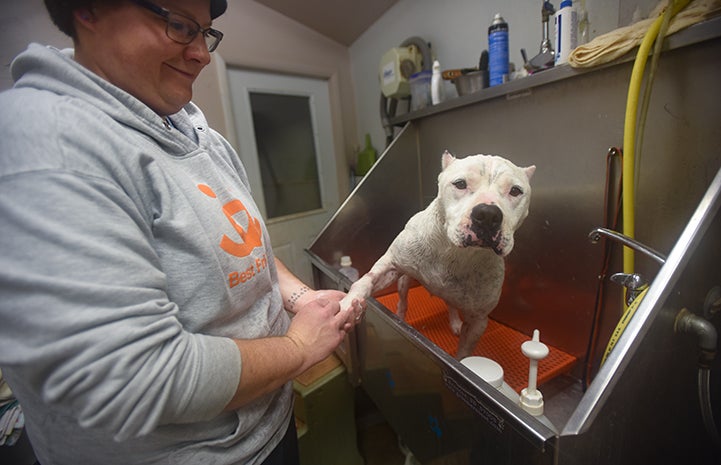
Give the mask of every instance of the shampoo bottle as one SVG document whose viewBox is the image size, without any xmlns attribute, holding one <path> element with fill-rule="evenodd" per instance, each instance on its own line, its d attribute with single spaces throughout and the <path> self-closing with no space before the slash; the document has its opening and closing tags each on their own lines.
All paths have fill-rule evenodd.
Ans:
<svg viewBox="0 0 721 465">
<path fill-rule="evenodd" d="M 578 25 L 576 12 L 574 8 L 571 0 L 563 0 L 560 5 L 559 9 L 556 13 L 554 18 L 556 34 L 555 51 L 555 65 L 566 63 L 571 51 L 576 48 L 577 44 Z"/>
<path fill-rule="evenodd" d="M 489 55 L 489 85 L 494 86 L 507 81 L 509 77 L 509 29 L 508 25 L 501 15 L 496 13 L 491 25 L 488 30 Z"/>
</svg>

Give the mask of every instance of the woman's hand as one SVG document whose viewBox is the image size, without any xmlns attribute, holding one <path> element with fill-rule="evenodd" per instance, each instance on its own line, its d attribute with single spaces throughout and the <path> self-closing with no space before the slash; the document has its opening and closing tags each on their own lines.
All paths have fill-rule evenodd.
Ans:
<svg viewBox="0 0 721 465">
<path fill-rule="evenodd" d="M 352 302 L 347 302 L 347 294 L 338 290 L 324 290 L 314 291 L 306 287 L 306 290 L 302 291 L 302 295 L 299 295 L 295 302 L 294 308 L 299 308 L 316 300 L 326 300 L 335 303 L 340 303 L 339 311 L 347 316 L 347 321 L 352 327 L 361 320 L 365 310 L 366 305 L 365 300 L 360 301 L 357 299 L 353 299 Z"/>
<path fill-rule="evenodd" d="M 304 359 L 303 365 L 306 369 L 326 358 L 338 347 L 351 327 L 345 314 L 339 313 L 339 302 L 321 298 L 309 301 L 299 306 L 298 310 L 292 319 L 291 324 L 286 334 L 298 348 L 303 355 Z"/>
</svg>

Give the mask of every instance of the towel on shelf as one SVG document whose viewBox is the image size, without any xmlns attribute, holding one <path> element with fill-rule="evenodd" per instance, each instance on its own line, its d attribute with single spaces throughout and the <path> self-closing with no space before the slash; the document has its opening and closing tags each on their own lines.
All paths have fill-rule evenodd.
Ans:
<svg viewBox="0 0 721 465">
<path fill-rule="evenodd" d="M 587 68 L 604 64 L 623 56 L 641 43 L 648 29 L 663 11 L 668 2 L 662 1 L 651 14 L 651 18 L 639 21 L 629 26 L 623 27 L 597 37 L 588 43 L 577 47 L 569 55 L 568 63 L 574 68 Z M 692 0 L 688 5 L 671 19 L 667 35 L 670 35 L 680 30 L 713 16 L 721 11 L 721 0 Z"/>
</svg>

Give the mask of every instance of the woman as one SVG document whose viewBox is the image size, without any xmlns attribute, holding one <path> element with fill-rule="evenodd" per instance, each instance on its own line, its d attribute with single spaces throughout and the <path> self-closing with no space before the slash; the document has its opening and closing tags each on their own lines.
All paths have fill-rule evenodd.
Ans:
<svg viewBox="0 0 721 465">
<path fill-rule="evenodd" d="M 311 291 L 274 257 L 267 232 L 249 190 L 246 172 L 229 143 L 209 127 L 201 111 L 191 103 L 192 84 L 223 37 L 210 23 L 226 9 L 226 0 L 45 0 L 47 9 L 58 28 L 73 38 L 74 49 L 61 51 L 33 44 L 12 63 L 15 88 L 0 95 L 0 213 L 3 219 L 0 226 L 0 367 L 24 410 L 28 434 L 41 464 L 205 463 L 242 464 L 298 462 L 292 418 L 292 379 L 334 351 L 363 309 L 357 301 L 352 312 L 339 312 L 340 291 Z"/>
</svg>

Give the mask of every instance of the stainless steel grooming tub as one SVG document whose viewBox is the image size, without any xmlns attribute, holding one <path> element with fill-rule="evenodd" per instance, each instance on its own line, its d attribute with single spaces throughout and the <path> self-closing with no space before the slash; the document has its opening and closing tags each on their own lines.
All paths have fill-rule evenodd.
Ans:
<svg viewBox="0 0 721 465">
<path fill-rule="evenodd" d="M 682 307 L 709 320 L 719 329 L 719 317 L 705 300 L 721 282 L 721 173 L 721 139 L 719 135 L 721 83 L 718 77 L 721 43 L 716 34 L 673 47 L 662 56 L 647 126 L 638 197 L 636 237 L 669 255 L 663 266 L 637 254 L 637 269 L 651 280 L 647 294 L 604 364 L 600 364 L 601 355 L 622 311 L 622 288 L 608 282 L 606 273 L 621 271 L 620 247 L 613 250 L 604 268 L 604 244 L 591 244 L 586 236 L 594 228 L 602 225 L 607 168 L 613 180 L 615 167 L 605 159 L 608 147 L 620 143 L 630 62 L 622 63 L 581 74 L 565 67 L 463 98 L 395 119 L 401 130 L 373 168 L 308 249 L 317 286 L 346 289 L 350 284 L 338 271 L 340 255 L 350 255 L 362 274 L 367 271 L 415 212 L 427 206 L 435 196 L 441 154 L 445 148 L 460 156 L 479 152 L 501 154 L 522 166 L 536 164 L 530 215 L 516 235 L 516 247 L 507 260 L 507 278 L 501 303 L 490 317 L 529 336 L 538 327 L 543 341 L 578 357 L 575 369 L 540 386 L 551 428 L 490 386 L 375 299 L 370 300 L 365 318 L 339 350 L 352 382 L 364 389 L 419 461 L 424 464 L 573 464 L 720 463 L 721 455 L 703 423 L 697 383 L 699 348 L 693 335 L 676 333 L 673 326 Z M 712 404 L 717 421 L 721 421 L 720 357 L 712 363 Z M 536 123 L 544 115 L 563 115 L 567 137 L 559 144 L 557 134 Z"/>
</svg>

